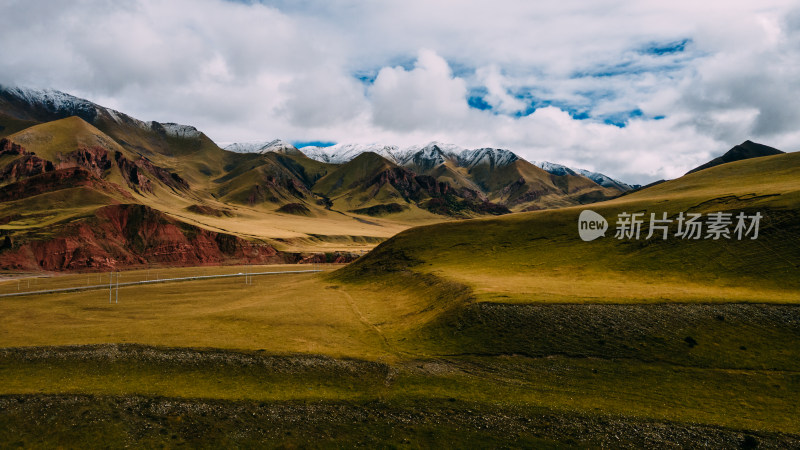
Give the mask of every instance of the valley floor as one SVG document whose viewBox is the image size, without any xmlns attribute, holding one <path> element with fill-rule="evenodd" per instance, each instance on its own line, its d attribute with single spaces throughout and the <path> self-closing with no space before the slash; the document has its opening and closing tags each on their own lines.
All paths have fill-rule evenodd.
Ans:
<svg viewBox="0 0 800 450">
<path fill-rule="evenodd" d="M 345 282 L 327 273 L 254 277 L 251 285 L 234 278 L 120 288 L 120 303 L 108 304 L 108 290 L 0 299 L 0 442 L 13 446 L 175 446 L 321 446 L 418 447 L 531 446 L 549 448 L 693 446 L 700 442 L 715 448 L 786 448 L 800 446 L 800 353 L 800 307 L 790 303 L 686 302 L 620 301 L 511 303 L 486 302 L 465 286 L 421 274 L 363 284 Z M 57 286 L 93 282 L 90 274 L 37 278 L 37 283 Z M 187 274 L 192 268 L 122 273 L 122 279 Z M 0 289 L 13 290 L 20 279 L 0 282 Z M 193 269 L 239 272 L 243 267 Z"/>
</svg>

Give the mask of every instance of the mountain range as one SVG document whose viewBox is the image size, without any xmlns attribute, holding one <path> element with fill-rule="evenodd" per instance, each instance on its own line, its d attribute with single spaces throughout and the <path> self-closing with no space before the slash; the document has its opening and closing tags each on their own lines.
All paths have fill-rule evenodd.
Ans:
<svg viewBox="0 0 800 450">
<path fill-rule="evenodd" d="M 412 147 L 342 144 L 327 148 L 313 147 L 298 149 L 284 141 L 234 144 L 223 150 L 194 126 L 140 120 L 123 113 L 59 91 L 0 87 L 0 268 L 35 270 L 97 269 L 150 264 L 206 264 L 348 258 L 334 250 L 365 250 L 409 227 L 459 219 L 584 204 L 615 198 L 632 187 L 604 175 L 548 163 L 534 164 L 505 149 L 466 149 L 436 142 Z"/>
<path fill-rule="evenodd" d="M 403 167 L 431 168 L 452 160 L 457 166 L 469 168 L 486 163 L 495 166 L 505 166 L 523 158 L 508 150 L 492 148 L 483 148 L 470 150 L 451 144 L 446 144 L 434 141 L 424 146 L 416 145 L 402 148 L 395 145 L 371 144 L 338 144 L 326 147 L 308 146 L 297 148 L 291 144 L 279 139 L 269 141 L 260 141 L 229 144 L 222 148 L 229 151 L 247 153 L 266 153 L 270 151 L 291 151 L 296 150 L 317 161 L 334 164 L 342 164 L 350 161 L 362 153 L 369 152 L 375 153 Z M 583 169 L 577 169 L 546 161 L 531 163 L 554 175 L 584 176 L 601 186 L 615 189 L 624 192 L 641 186 L 631 185 L 614 179 L 604 174 Z"/>
</svg>

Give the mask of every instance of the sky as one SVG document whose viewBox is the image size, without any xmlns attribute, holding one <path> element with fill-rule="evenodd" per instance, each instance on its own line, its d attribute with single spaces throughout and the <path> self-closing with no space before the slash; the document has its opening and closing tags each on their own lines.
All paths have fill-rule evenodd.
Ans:
<svg viewBox="0 0 800 450">
<path fill-rule="evenodd" d="M 549 161 L 599 171 L 633 184 L 676 177 L 748 139 L 788 151 L 800 151 L 800 7 L 795 0 L 624 1 L 430 0 L 274 0 L 252 1 L 202 0 L 72 0 L 0 0 L 4 18 L 0 33 L 0 84 L 58 89 L 142 119 L 194 125 L 219 144 L 280 138 L 290 142 L 378 143 L 402 146 L 440 141 L 468 148 L 495 147 L 508 149 L 531 161 Z"/>
</svg>

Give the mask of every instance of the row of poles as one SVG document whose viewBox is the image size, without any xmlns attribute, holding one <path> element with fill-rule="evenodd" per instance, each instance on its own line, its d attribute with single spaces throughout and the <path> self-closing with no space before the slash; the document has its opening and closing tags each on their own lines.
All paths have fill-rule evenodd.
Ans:
<svg viewBox="0 0 800 450">
<path fill-rule="evenodd" d="M 121 273 L 119 272 L 109 272 L 109 304 L 119 304 L 119 288 Z M 254 285 L 254 274 L 247 271 L 244 272 L 244 283 L 247 285 Z M 17 280 L 17 291 L 21 291 L 21 285 L 23 280 Z M 319 265 L 317 262 L 312 262 L 312 270 L 317 270 Z M 150 282 L 150 269 L 147 270 L 146 280 Z M 31 286 L 31 281 L 30 277 L 27 281 L 27 286 L 29 290 Z M 91 276 L 87 276 L 87 287 L 91 282 Z M 156 276 L 157 281 L 160 277 Z M 99 281 L 102 283 L 102 277 Z"/>
<path fill-rule="evenodd" d="M 113 303 L 118 304 L 119 296 L 119 282 L 120 274 L 118 271 L 116 274 L 116 294 L 114 302 L 112 302 L 112 292 L 114 285 L 114 276 L 115 272 L 111 272 L 109 279 L 109 303 Z"/>
<path fill-rule="evenodd" d="M 109 277 L 109 304 L 119 304 L 119 286 L 121 274 L 120 272 L 110 272 Z M 245 271 L 245 285 L 253 285 L 254 274 L 249 272 L 250 271 Z M 146 280 L 150 280 L 150 272 L 148 268 Z M 314 269 L 316 269 L 316 262 L 314 265 Z"/>
</svg>

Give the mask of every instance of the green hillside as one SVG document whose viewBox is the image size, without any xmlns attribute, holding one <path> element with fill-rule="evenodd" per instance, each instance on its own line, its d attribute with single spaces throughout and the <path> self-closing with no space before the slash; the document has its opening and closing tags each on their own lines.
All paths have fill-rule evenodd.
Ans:
<svg viewBox="0 0 800 450">
<path fill-rule="evenodd" d="M 435 225 L 408 230 L 380 246 L 368 256 L 339 273 L 343 279 L 355 279 L 376 273 L 376 268 L 385 267 L 434 275 L 469 285 L 480 299 L 529 302 L 554 301 L 624 301 L 628 299 L 658 301 L 679 299 L 701 301 L 740 301 L 800 300 L 800 241 L 800 180 L 796 175 L 800 165 L 800 152 L 731 163 L 708 169 L 613 200 L 582 207 L 517 214 L 512 216 Z M 763 217 L 758 240 L 688 240 L 677 238 L 645 240 L 646 227 L 640 240 L 614 239 L 614 223 L 620 212 L 642 212 L 649 222 L 649 213 L 665 213 L 675 221 L 680 212 L 712 213 L 718 211 L 761 213 Z M 579 213 L 586 208 L 596 211 L 610 221 L 606 237 L 590 242 L 580 241 L 577 230 Z M 673 221 L 671 232 L 677 231 Z"/>
<path fill-rule="evenodd" d="M 354 263 L 332 273 L 258 277 L 249 285 L 236 278 L 122 288 L 120 304 L 109 304 L 106 290 L 3 299 L 0 305 L 4 326 L 0 341 L 0 439 L 26 446 L 53 446 L 78 441 L 100 447 L 107 437 L 141 446 L 180 445 L 257 446 L 265 442 L 289 447 L 311 442 L 321 446 L 414 446 L 493 447 L 499 444 L 560 448 L 614 448 L 689 447 L 700 440 L 714 448 L 792 448 L 800 445 L 800 385 L 800 287 L 798 283 L 798 154 L 785 154 L 726 164 L 590 207 L 613 222 L 607 236 L 587 243 L 578 238 L 578 207 L 438 224 L 403 231 Z M 757 240 L 616 240 L 612 233 L 618 212 L 712 212 L 721 210 L 764 215 Z M 107 281 L 102 274 L 75 274 L 32 280 L 37 289 Z M 194 267 L 153 271 L 166 278 L 221 270 Z M 124 280 L 150 279 L 150 269 L 122 273 Z M 340 213 L 321 209 L 318 217 L 293 218 L 321 223 Z M 0 284 L 2 292 L 15 292 L 20 285 L 13 280 Z M 136 237 L 137 221 L 129 221 L 123 235 Z M 92 426 L 74 427 L 42 425 L 85 422 Z M 236 207 L 229 214 L 251 214 L 250 208 Z M 206 220 L 227 224 L 230 218 L 208 216 Z M 124 208 L 139 215 L 156 213 L 140 208 Z M 363 223 L 346 216 L 351 228 Z"/>
</svg>

